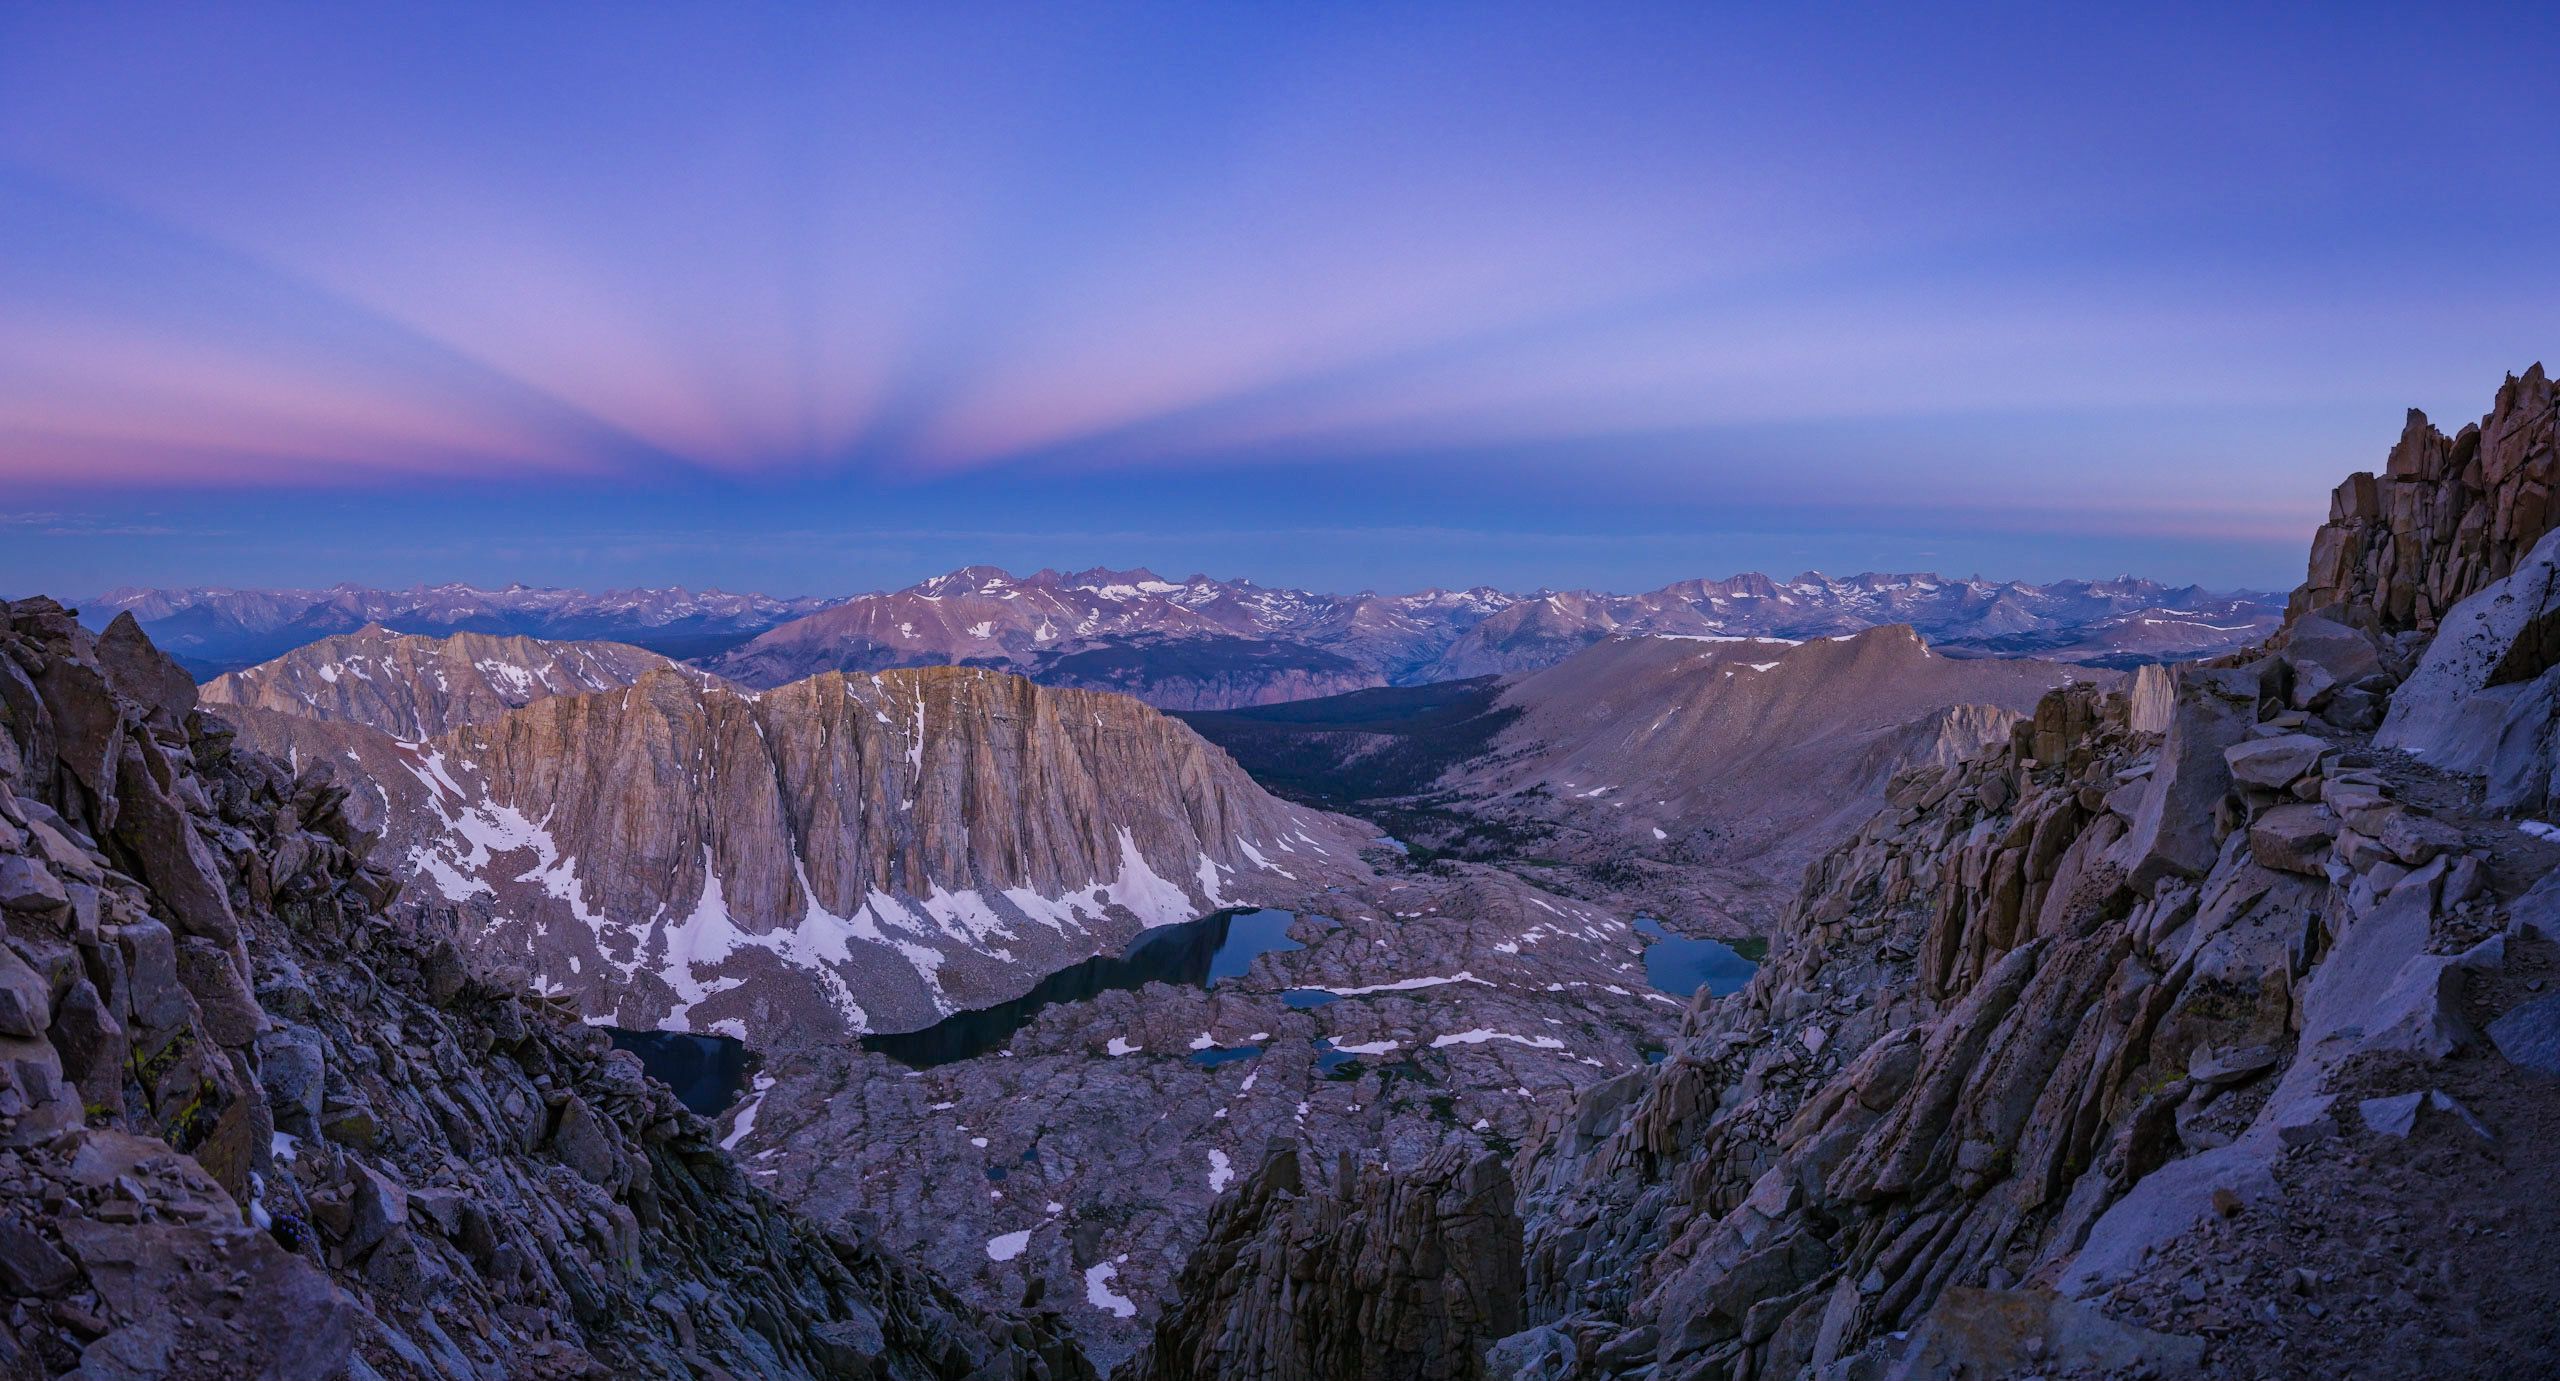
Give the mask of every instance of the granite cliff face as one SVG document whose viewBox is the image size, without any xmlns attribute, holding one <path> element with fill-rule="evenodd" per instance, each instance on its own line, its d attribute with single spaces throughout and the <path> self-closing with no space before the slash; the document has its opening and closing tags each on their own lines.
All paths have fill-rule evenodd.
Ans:
<svg viewBox="0 0 2560 1381">
<path fill-rule="evenodd" d="M 474 916 L 474 948 L 525 966 L 542 986 L 629 1026 L 726 1031 L 771 1039 L 788 1030 L 905 1030 L 1024 990 L 1040 976 L 1155 926 L 1250 902 L 1291 901 L 1361 872 L 1365 830 L 1273 799 L 1185 727 L 1126 697 L 1048 688 L 986 669 L 930 668 L 861 675 L 826 674 L 759 694 L 663 667 L 616 691 L 549 696 L 415 744 L 347 724 L 252 711 L 237 718 L 248 738 L 296 760 L 350 761 L 378 788 L 359 817 L 388 834 L 387 859 Z"/>
<path fill-rule="evenodd" d="M 1091 1372 L 1048 1322 L 978 1312 L 842 1223 L 820 1229 L 749 1185 L 702 1122 L 566 1009 L 465 960 L 448 907 L 393 902 L 398 880 L 365 860 L 366 839 L 325 768 L 296 771 L 244 748 L 195 706 L 192 683 L 124 618 L 94 637 L 53 602 L 36 598 L 0 614 L 0 1195 L 0 1371 L 12 1376 L 216 1378 L 699 1377 L 1076 1378 Z"/>
<path fill-rule="evenodd" d="M 215 678 L 200 688 L 201 701 L 368 726 L 399 738 L 420 741 L 546 697 L 614 689 L 629 685 L 648 672 L 677 666 L 664 656 L 624 644 L 597 642 L 547 642 L 520 636 L 462 633 L 440 638 L 395 633 L 377 624 L 354 633 L 322 639 L 268 663 Z"/>
<path fill-rule="evenodd" d="M 2328 536 L 2292 622 L 2272 646 L 2110 690 L 2083 684 L 2051 692 L 1988 753 L 1900 773 L 1880 813 L 1810 870 L 1760 972 L 1736 998 L 1694 1004 L 1663 1063 L 1596 1084 L 1551 1117 L 1514 1165 L 1525 1245 L 1527 1327 L 1488 1350 L 1498 1378 L 1978 1377 L 2073 1374 L 2426 1376 L 2549 1367 L 2560 1357 L 2554 1223 L 2519 1209 L 2518 1189 L 2555 1171 L 2560 1039 L 2560 828 L 2510 814 L 2464 750 L 2483 721 L 2548 745 L 2553 722 L 2520 691 L 2548 673 L 2544 617 L 2560 540 L 2496 555 L 2528 525 L 2480 517 L 2481 546 L 2455 547 L 2342 586 Z M 1238 1336 L 1284 1353 L 1336 1297 L 1318 1285 L 1175 1339 L 1172 1356 Z M 2430 475 L 2447 535 L 2469 514 L 2532 513 L 2533 481 L 2493 491 L 2490 466 Z M 2509 1269 L 2479 1272 L 2484 1239 Z"/>
</svg>

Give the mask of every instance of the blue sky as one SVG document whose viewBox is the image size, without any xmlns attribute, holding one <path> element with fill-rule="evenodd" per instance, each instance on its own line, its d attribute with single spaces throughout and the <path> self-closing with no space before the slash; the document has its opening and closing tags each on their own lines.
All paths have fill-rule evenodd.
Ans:
<svg viewBox="0 0 2560 1381">
<path fill-rule="evenodd" d="M 1639 589 L 1702 573 L 1923 568 L 2028 578 L 2131 572 L 2221 585 L 2290 586 L 2336 479 L 2377 464 L 2410 405 L 2457 426 L 2548 344 L 2560 295 L 2553 26 L 2524 7 L 1799 7 L 1398 5 L 554 6 L 19 6 L 0 11 L 0 588 L 85 594 L 123 583 L 680 583 L 814 593 L 895 585 L 963 563 L 1150 566 L 1336 589 L 1481 583 Z"/>
</svg>

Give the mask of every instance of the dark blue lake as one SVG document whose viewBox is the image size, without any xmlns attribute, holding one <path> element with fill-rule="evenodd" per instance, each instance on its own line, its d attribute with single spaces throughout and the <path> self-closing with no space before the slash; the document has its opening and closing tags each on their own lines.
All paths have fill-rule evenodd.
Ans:
<svg viewBox="0 0 2560 1381">
<path fill-rule="evenodd" d="M 1045 977 L 1032 990 L 1011 1001 L 956 1013 L 929 1027 L 911 1032 L 863 1036 L 862 1046 L 916 1069 L 978 1057 L 1001 1048 L 1038 1012 L 1052 1003 L 1087 1000 L 1107 991 L 1136 989 L 1153 981 L 1205 988 L 1246 974 L 1259 955 L 1304 948 L 1286 935 L 1296 913 L 1270 909 L 1250 909 L 1217 913 L 1199 920 L 1152 928 L 1136 936 L 1120 954 L 1095 957 Z"/>
<path fill-rule="evenodd" d="M 1633 930 L 1650 940 L 1642 955 L 1648 981 L 1658 990 L 1687 1000 L 1703 985 L 1716 997 L 1726 996 L 1745 986 L 1758 965 L 1728 944 L 1710 939 L 1692 939 L 1673 935 L 1652 918 L 1638 917 L 1632 923 Z"/>
<path fill-rule="evenodd" d="M 609 1026 L 604 1027 L 614 1047 L 637 1054 L 646 1073 L 668 1085 L 686 1107 L 703 1116 L 714 1116 L 730 1106 L 745 1088 L 751 1064 L 750 1054 L 741 1042 L 724 1036 L 658 1031 L 637 1031 Z"/>
</svg>

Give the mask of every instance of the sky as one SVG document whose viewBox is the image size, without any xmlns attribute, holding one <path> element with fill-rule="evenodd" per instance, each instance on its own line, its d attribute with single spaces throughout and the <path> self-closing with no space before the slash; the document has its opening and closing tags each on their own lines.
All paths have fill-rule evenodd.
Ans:
<svg viewBox="0 0 2560 1381">
<path fill-rule="evenodd" d="M 2523 6 L 1792 6 L 1235 3 L 1172 4 L 0 6 L 0 591 L 90 595 L 118 585 L 686 584 L 801 595 L 893 587 L 963 564 L 1147 567 L 1333 590 L 1480 584 L 1632 590 L 1745 570 L 1922 570 L 2028 579 L 2131 573 L 2225 587 L 2290 588 L 2336 481 L 2380 462 L 2413 405 L 2452 430 L 2560 337 L 2560 96 L 2549 16 Z"/>
</svg>

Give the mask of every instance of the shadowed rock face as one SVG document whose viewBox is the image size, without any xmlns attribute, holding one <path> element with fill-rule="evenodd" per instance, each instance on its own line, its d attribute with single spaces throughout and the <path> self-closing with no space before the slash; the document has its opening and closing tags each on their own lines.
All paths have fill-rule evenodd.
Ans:
<svg viewBox="0 0 2560 1381">
<path fill-rule="evenodd" d="M 1235 1196 L 1221 1202 L 1179 1279 L 1180 1302 L 1158 1321 L 1150 1348 L 1112 1373 L 1123 1381 L 1296 1381 L 1470 1381 L 1486 1375 L 1482 1352 L 1521 1324 L 1520 1229 L 1508 1176 L 1498 1159 L 1451 1147 L 1402 1176 L 1338 1166 L 1333 1184 L 1310 1186 L 1293 1149 L 1276 1150 Z"/>
<path fill-rule="evenodd" d="M 543 698 L 620 688 L 675 663 L 658 654 L 615 642 L 554 643 L 518 636 L 466 633 L 439 638 L 402 634 L 371 624 L 355 633 L 323 639 L 268 663 L 216 678 L 200 688 L 202 701 L 369 726 L 402 739 L 424 740 Z"/>
<path fill-rule="evenodd" d="M 748 1185 L 703 1123 L 566 1010 L 464 960 L 449 906 L 400 903 L 326 769 L 300 771 L 241 747 L 136 633 L 92 638 L 57 605 L 38 598 L 0 613 L 0 1188 L 0 1270 L 13 1301 L 0 1349 L 5 1374 L 319 1380 L 458 1376 L 1077 1378 L 1091 1373 L 1049 1322 L 981 1314 L 843 1224 L 821 1230 Z"/>
<path fill-rule="evenodd" d="M 1232 904 L 1291 902 L 1361 873 L 1364 830 L 1272 799 L 1187 728 L 1126 697 L 1040 687 L 981 669 L 932 668 L 853 676 L 830 673 L 759 695 L 669 668 L 608 692 L 550 696 L 416 744 L 346 725 L 268 713 L 240 713 L 242 732 L 275 752 L 357 765 L 379 790 L 363 822 L 389 834 L 388 854 L 423 885 L 479 915 L 474 947 L 525 964 L 539 983 L 627 1026 L 723 1029 L 769 1041 L 792 1031 L 903 1030 L 1019 993 L 1047 972 L 1121 943 L 1143 926 L 1189 919 Z"/>
</svg>

